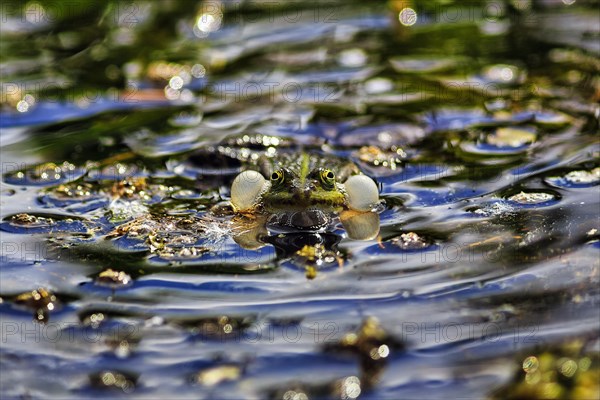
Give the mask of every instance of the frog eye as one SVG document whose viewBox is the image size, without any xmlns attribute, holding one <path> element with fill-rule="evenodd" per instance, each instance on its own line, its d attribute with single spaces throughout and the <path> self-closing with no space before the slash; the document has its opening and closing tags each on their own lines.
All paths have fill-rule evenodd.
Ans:
<svg viewBox="0 0 600 400">
<path fill-rule="evenodd" d="M 326 169 L 324 169 L 320 171 L 320 180 L 323 185 L 327 188 L 333 188 L 335 183 L 335 175 L 332 170 Z"/>
<path fill-rule="evenodd" d="M 278 170 L 272 173 L 270 179 L 273 185 L 278 185 L 282 183 L 284 179 L 284 173 L 282 170 Z"/>
<path fill-rule="evenodd" d="M 370 178 L 364 175 L 353 175 L 344 184 L 347 195 L 349 209 L 350 208 L 357 211 L 370 211 L 375 204 L 379 201 L 379 192 L 376 183 Z"/>
<path fill-rule="evenodd" d="M 257 171 L 248 170 L 241 173 L 234 179 L 231 189 L 231 202 L 236 210 L 246 210 L 251 208 L 255 205 L 260 194 L 262 192 L 266 182 L 265 178 Z"/>
</svg>

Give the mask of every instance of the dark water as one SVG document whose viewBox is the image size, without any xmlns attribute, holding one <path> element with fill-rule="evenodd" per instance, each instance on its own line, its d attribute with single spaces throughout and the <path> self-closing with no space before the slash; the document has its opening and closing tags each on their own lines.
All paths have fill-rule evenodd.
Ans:
<svg viewBox="0 0 600 400">
<path fill-rule="evenodd" d="M 600 145 L 598 138 L 600 80 L 598 1 L 266 2 L 93 2 L 9 4 L 2 8 L 2 61 L 1 146 L 2 150 L 0 308 L 2 331 L 0 373 L 2 398 L 162 397 L 193 398 L 469 398 L 514 395 L 511 383 L 527 357 L 561 353 L 566 345 L 579 349 L 557 361 L 559 379 L 573 377 L 562 368 L 580 357 L 577 373 L 583 374 L 599 353 Z M 339 224 L 326 233 L 271 233 L 259 250 L 240 247 L 220 220 L 206 219 L 213 204 L 228 199 L 230 180 L 258 154 L 301 144 L 316 154 L 350 158 L 381 185 L 380 239 L 367 241 L 349 240 Z M 526 388 L 545 398 L 597 398 L 599 385 L 582 378 L 574 384 L 581 392 L 550 385 L 548 375 Z M 305 244 L 326 252 L 312 261 L 301 250 Z M 250 155 L 246 162 L 216 154 L 220 146 L 239 158 Z M 271 142 L 248 146 L 260 134 Z"/>
</svg>

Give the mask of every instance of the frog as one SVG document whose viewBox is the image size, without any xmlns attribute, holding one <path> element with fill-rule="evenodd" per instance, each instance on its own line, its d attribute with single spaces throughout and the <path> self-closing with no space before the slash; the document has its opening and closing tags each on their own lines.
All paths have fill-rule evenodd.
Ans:
<svg viewBox="0 0 600 400">
<path fill-rule="evenodd" d="M 334 153 L 323 140 L 303 138 L 299 140 L 256 133 L 231 136 L 200 148 L 192 154 L 184 154 L 180 160 L 169 160 L 169 167 L 178 174 L 194 179 L 193 183 L 182 184 L 178 181 L 155 181 L 153 177 L 122 176 L 113 171 L 124 169 L 126 157 L 135 157 L 134 152 L 120 157 L 117 165 L 113 158 L 100 161 L 89 181 L 77 180 L 43 190 L 40 195 L 51 206 L 69 206 L 92 198 L 104 200 L 97 207 L 105 207 L 110 230 L 95 221 L 80 222 L 92 239 L 97 234 L 112 242 L 126 235 L 137 248 L 146 248 L 153 255 L 166 262 L 197 259 L 203 256 L 209 257 L 230 238 L 244 249 L 257 250 L 265 246 L 273 246 L 279 259 L 300 259 L 319 267 L 339 264 L 344 255 L 335 248 L 345 236 L 354 240 L 372 240 L 379 234 L 379 212 L 383 206 L 376 182 L 363 173 L 355 156 L 342 157 Z M 200 201 L 190 197 L 181 201 L 187 212 L 168 214 L 162 205 L 176 199 L 175 195 L 189 191 L 192 184 L 200 191 L 212 194 L 216 202 L 207 208 L 207 196 Z M 7 225 L 12 229 L 36 228 L 44 221 L 44 226 L 55 223 L 45 217 L 18 213 Z M 56 246 L 65 249 L 80 242 L 80 235 L 72 240 L 61 238 L 55 241 Z M 116 176 L 120 179 L 107 179 Z"/>
<path fill-rule="evenodd" d="M 263 218 L 272 226 L 294 230 L 309 231 L 323 230 L 333 218 L 338 215 L 349 236 L 356 239 L 371 239 L 378 233 L 379 221 L 376 209 L 380 203 L 378 186 L 373 179 L 361 173 L 358 167 L 350 161 L 335 156 L 301 151 L 280 154 L 276 157 L 270 158 L 265 156 L 258 158 L 255 169 L 248 169 L 238 174 L 231 185 L 231 206 L 236 213 L 252 218 Z"/>
</svg>

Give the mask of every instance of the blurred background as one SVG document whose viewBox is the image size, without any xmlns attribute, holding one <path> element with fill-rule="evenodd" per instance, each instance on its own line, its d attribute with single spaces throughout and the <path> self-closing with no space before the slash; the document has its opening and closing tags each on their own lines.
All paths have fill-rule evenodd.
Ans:
<svg viewBox="0 0 600 400">
<path fill-rule="evenodd" d="M 0 342 L 1 394 L 7 398 L 157 397 L 194 398 L 371 399 L 498 398 L 591 399 L 599 397 L 599 230 L 600 2 L 592 0 L 202 1 L 73 1 L 3 1 L 0 7 L 0 109 L 1 191 Z M 173 221 L 206 215 L 212 205 L 228 198 L 230 182 L 249 156 L 269 150 L 252 135 L 305 144 L 328 156 L 347 157 L 379 182 L 384 203 L 379 241 L 350 241 L 340 228 L 325 238 L 284 236 L 259 250 L 245 250 L 217 229 L 194 246 L 225 236 L 218 249 L 175 257 L 160 246 L 170 242 Z M 315 245 L 315 240 L 329 251 L 316 275 L 308 279 L 306 254 L 289 252 L 290 243 Z M 129 220 L 150 215 L 144 226 L 161 237 L 134 238 L 123 228 Z M 236 157 L 215 156 L 222 146 Z"/>
</svg>

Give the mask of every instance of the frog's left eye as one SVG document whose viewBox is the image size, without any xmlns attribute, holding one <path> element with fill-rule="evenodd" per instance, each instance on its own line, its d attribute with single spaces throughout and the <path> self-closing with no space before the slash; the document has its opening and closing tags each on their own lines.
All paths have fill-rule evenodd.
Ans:
<svg viewBox="0 0 600 400">
<path fill-rule="evenodd" d="M 277 170 L 271 174 L 270 179 L 273 185 L 278 185 L 284 182 L 284 172 L 281 170 Z"/>
<path fill-rule="evenodd" d="M 335 175 L 332 170 L 327 169 L 323 169 L 320 173 L 320 180 L 323 185 L 327 188 L 333 188 L 335 183 Z"/>
</svg>

